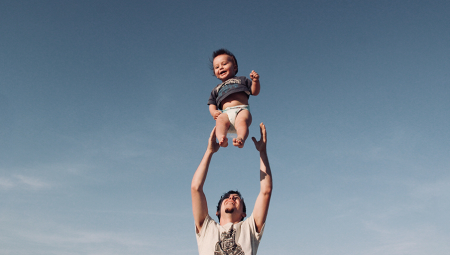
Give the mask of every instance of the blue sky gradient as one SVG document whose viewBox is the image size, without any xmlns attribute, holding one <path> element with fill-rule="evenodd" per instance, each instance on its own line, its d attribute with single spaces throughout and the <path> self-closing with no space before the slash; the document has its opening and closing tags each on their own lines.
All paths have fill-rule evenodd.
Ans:
<svg viewBox="0 0 450 255">
<path fill-rule="evenodd" d="M 215 123 L 208 111 L 207 100 L 212 89 L 219 82 L 209 71 L 209 57 L 214 50 L 224 47 L 236 54 L 240 75 L 248 76 L 252 69 L 261 75 L 261 94 L 250 99 L 253 118 L 249 136 L 259 136 L 258 124 L 264 121 L 268 130 L 268 153 L 274 180 L 274 189 L 265 231 L 258 254 L 371 255 L 375 254 L 398 255 L 447 255 L 450 251 L 450 137 L 448 129 L 450 125 L 450 1 L 440 1 L 146 1 L 0 1 L 0 255 L 153 254 L 197 254 L 190 196 L 190 181 L 206 149 L 207 139 Z M 242 191 L 250 213 L 259 190 L 259 156 L 250 139 L 244 148 L 222 148 L 213 158 L 205 189 L 211 216 L 221 194 L 230 189 Z"/>
</svg>

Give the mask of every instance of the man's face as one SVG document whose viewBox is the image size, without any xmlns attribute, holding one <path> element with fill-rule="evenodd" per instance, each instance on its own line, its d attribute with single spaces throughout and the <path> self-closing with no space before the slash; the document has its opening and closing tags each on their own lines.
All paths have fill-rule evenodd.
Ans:
<svg viewBox="0 0 450 255">
<path fill-rule="evenodd" d="M 224 54 L 215 57 L 213 61 L 213 65 L 214 71 L 215 76 L 222 81 L 226 81 L 226 80 L 235 76 L 237 69 L 231 56 Z"/>
<path fill-rule="evenodd" d="M 243 212 L 243 207 L 241 199 L 238 194 L 230 194 L 228 198 L 227 198 L 222 201 L 221 212 L 222 216 L 225 213 L 235 213 L 239 215 L 244 215 L 243 217 L 245 217 L 245 215 Z"/>
</svg>

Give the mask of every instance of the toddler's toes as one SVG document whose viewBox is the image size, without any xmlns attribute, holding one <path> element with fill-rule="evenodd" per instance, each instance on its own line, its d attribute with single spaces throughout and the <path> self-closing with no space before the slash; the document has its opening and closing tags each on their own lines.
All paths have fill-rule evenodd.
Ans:
<svg viewBox="0 0 450 255">
<path fill-rule="evenodd" d="M 238 137 L 239 138 L 234 138 L 233 141 L 233 145 L 239 148 L 243 148 L 244 146 L 244 142 L 245 142 L 242 138 Z"/>
<path fill-rule="evenodd" d="M 219 142 L 219 146 L 223 147 L 227 147 L 228 145 L 228 138 L 226 137 L 224 137 L 220 139 Z"/>
</svg>

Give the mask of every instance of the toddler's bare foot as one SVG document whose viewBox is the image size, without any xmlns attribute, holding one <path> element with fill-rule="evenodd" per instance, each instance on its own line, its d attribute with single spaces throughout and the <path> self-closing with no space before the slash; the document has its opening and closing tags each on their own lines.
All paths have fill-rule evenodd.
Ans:
<svg viewBox="0 0 450 255">
<path fill-rule="evenodd" d="M 243 138 L 238 137 L 237 138 L 233 138 L 233 145 L 239 148 L 243 148 L 244 146 L 245 140 L 241 139 Z"/>
<path fill-rule="evenodd" d="M 223 137 L 217 140 L 219 140 L 219 145 L 222 147 L 227 147 L 228 145 L 228 138 L 225 136 Z"/>
</svg>

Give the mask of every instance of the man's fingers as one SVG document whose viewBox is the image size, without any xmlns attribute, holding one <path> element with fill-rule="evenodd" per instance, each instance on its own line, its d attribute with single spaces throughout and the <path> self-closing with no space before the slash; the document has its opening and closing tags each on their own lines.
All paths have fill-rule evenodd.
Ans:
<svg viewBox="0 0 450 255">
<path fill-rule="evenodd" d="M 267 139 L 267 134 L 265 126 L 262 122 L 260 125 L 261 138 L 264 143 L 266 143 Z"/>
<path fill-rule="evenodd" d="M 262 125 L 262 131 L 264 142 L 266 140 L 267 134 L 266 129 L 264 125 Z"/>
<path fill-rule="evenodd" d="M 216 137 L 215 133 L 216 127 L 214 127 L 210 135 L 210 138 L 215 138 Z"/>
<path fill-rule="evenodd" d="M 265 131 L 265 127 L 263 123 L 260 123 L 260 130 L 261 138 L 263 138 Z"/>
</svg>

